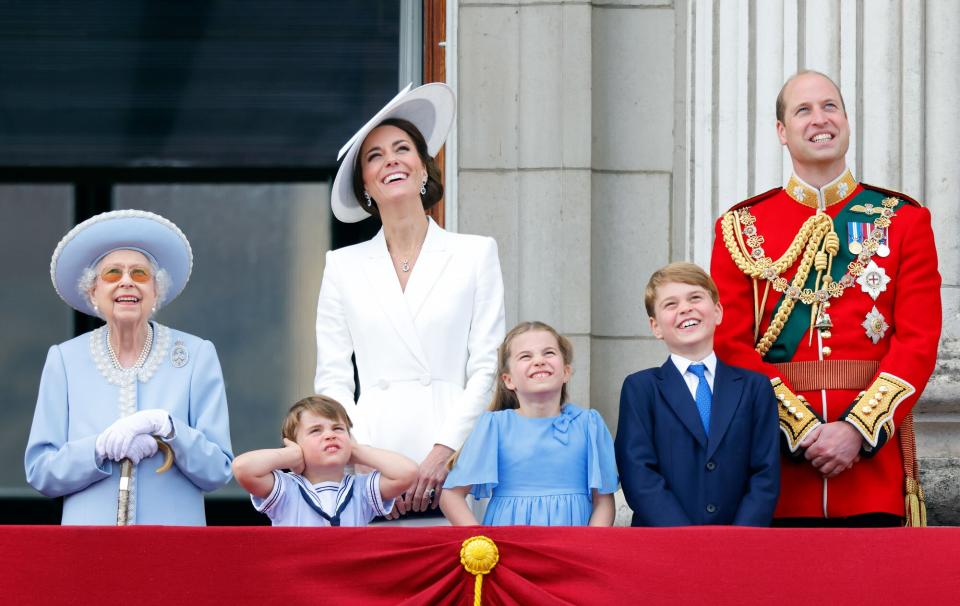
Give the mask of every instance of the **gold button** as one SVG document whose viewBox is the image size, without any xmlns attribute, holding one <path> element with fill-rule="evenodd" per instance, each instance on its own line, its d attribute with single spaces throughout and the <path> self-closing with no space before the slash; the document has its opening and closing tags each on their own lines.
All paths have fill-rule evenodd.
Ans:
<svg viewBox="0 0 960 606">
<path fill-rule="evenodd" d="M 831 348 L 828 346 L 824 346 L 822 349 L 822 353 L 824 357 L 829 356 L 832 352 Z"/>
<path fill-rule="evenodd" d="M 862 408 L 862 412 L 869 415 L 872 411 L 873 409 L 869 406 L 863 406 Z"/>
<path fill-rule="evenodd" d="M 795 418 L 798 419 L 798 420 L 803 418 L 803 413 L 799 411 L 795 412 L 797 413 L 794 413 Z"/>
<path fill-rule="evenodd" d="M 827 330 L 823 330 L 822 332 L 821 330 L 821 337 L 825 339 L 828 339 L 832 337 L 832 335 L 831 331 Z"/>
</svg>

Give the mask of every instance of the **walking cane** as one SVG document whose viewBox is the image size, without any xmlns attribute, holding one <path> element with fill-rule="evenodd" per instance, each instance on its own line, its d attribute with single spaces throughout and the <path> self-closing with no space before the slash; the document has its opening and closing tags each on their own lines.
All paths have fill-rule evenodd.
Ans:
<svg viewBox="0 0 960 606">
<path fill-rule="evenodd" d="M 117 522 L 117 526 L 128 526 L 130 485 L 133 468 L 133 463 L 128 457 L 121 460 L 121 473 L 118 496 Z M 156 469 L 156 474 L 164 473 L 172 467 L 174 460 L 174 455 L 170 446 L 159 438 L 155 437 L 158 444 L 158 449 L 163 452 L 164 457 L 164 461 L 161 466 Z"/>
</svg>

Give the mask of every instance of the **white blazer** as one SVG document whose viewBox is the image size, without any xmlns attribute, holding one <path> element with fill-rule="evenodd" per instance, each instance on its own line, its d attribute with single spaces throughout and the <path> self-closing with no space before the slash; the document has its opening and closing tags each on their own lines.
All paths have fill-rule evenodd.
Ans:
<svg viewBox="0 0 960 606">
<path fill-rule="evenodd" d="M 497 361 L 497 349 L 504 336 L 504 292 L 496 243 L 493 238 L 449 233 L 430 220 L 424 242 L 404 292 L 400 287 L 382 230 L 371 240 L 327 253 L 325 270 L 319 295 L 316 326 L 317 346 L 316 393 L 334 398 L 348 408 L 357 441 L 403 453 L 419 463 L 436 443 L 458 450 L 490 400 Z M 354 377 L 350 354 L 356 355 L 361 395 L 354 403 Z"/>
</svg>

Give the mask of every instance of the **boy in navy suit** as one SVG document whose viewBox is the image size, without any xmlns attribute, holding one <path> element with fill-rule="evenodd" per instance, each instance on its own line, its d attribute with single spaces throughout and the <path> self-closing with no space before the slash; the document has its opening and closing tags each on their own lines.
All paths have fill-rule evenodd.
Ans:
<svg viewBox="0 0 960 606">
<path fill-rule="evenodd" d="M 670 356 L 661 367 L 644 370 L 628 376 L 622 386 L 618 429 L 615 446 L 623 491 L 633 513 L 632 526 L 736 525 L 769 526 L 779 493 L 778 406 L 770 381 L 761 374 L 722 363 L 713 352 L 713 335 L 724 314 L 715 283 L 697 264 L 673 263 L 653 273 L 646 287 L 645 304 L 653 334 L 666 343 Z"/>
</svg>

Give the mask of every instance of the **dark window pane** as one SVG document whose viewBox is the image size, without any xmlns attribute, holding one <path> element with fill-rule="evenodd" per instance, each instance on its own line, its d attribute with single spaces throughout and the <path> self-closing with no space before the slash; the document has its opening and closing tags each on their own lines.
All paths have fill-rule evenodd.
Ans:
<svg viewBox="0 0 960 606">
<path fill-rule="evenodd" d="M 55 293 L 50 277 L 50 259 L 56 245 L 72 224 L 72 189 L 68 186 L 0 186 L 0 272 L 0 316 L 3 320 L 0 336 L 0 390 L 3 394 L 2 422 L 0 426 L 0 459 L 5 462 L 0 468 L 0 495 L 37 494 L 25 482 L 23 459 L 37 397 L 39 383 L 48 347 L 73 337 L 72 311 Z"/>
<path fill-rule="evenodd" d="M 395 0 L 217 0 L 89 0 L 80 4 L 58 0 L 0 3 L 0 70 L 4 80 L 0 112 L 0 166 L 122 166 L 287 167 L 334 166 L 336 151 L 359 126 L 398 90 L 399 1 Z"/>
<path fill-rule="evenodd" d="M 287 408 L 300 398 L 311 394 L 316 360 L 314 331 L 316 304 L 330 232 L 329 191 L 326 184 L 279 184 L 275 185 L 140 185 L 116 186 L 114 197 L 116 208 L 136 208 L 156 212 L 175 222 L 186 233 L 194 252 L 194 268 L 190 283 L 179 298 L 158 313 L 157 321 L 212 341 L 217 349 L 225 377 L 235 454 L 258 448 L 281 446 L 280 425 Z M 233 482 L 225 491 L 243 493 Z"/>
</svg>

